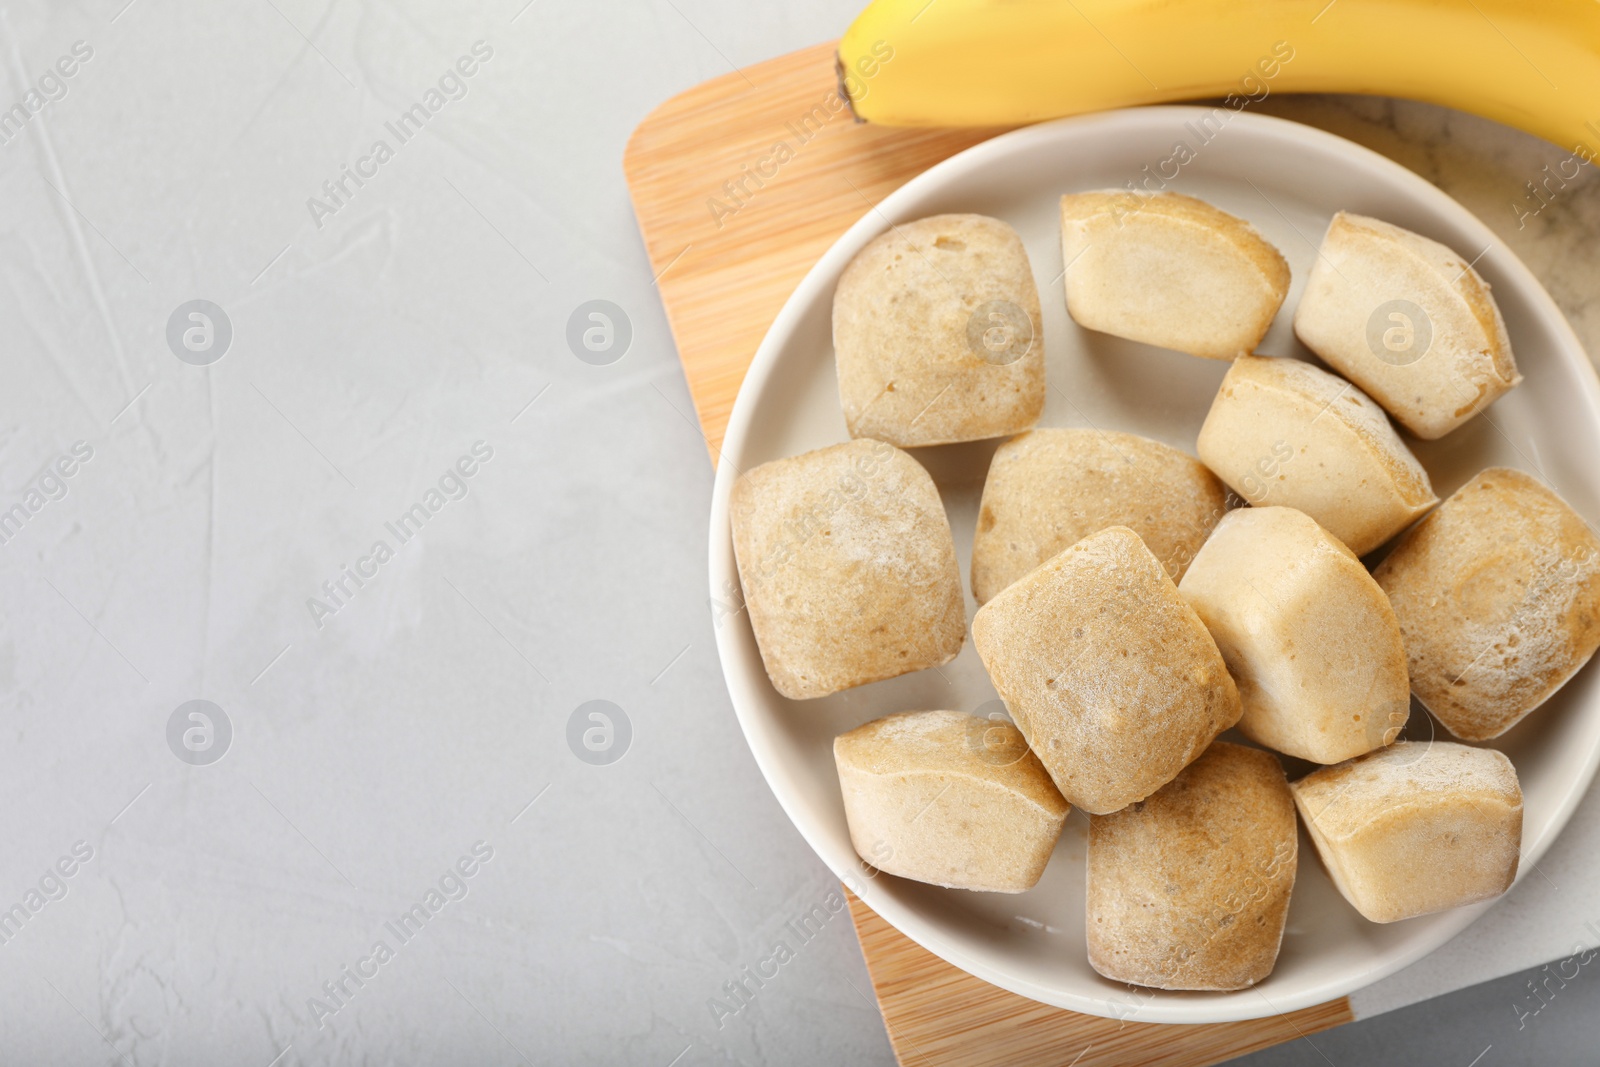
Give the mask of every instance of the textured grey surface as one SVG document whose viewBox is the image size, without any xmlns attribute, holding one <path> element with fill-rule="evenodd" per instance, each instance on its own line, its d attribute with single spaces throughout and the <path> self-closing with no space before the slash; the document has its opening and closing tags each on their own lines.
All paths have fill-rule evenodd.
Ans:
<svg viewBox="0 0 1600 1067">
<path fill-rule="evenodd" d="M 1537 968 L 1475 985 L 1457 992 L 1231 1061 L 1237 1067 L 1299 1067 L 1303 1065 L 1441 1065 L 1445 1067 L 1586 1067 L 1600 1061 L 1600 985 L 1595 976 L 1600 957 L 1587 950 Z M 1589 946 L 1600 940 L 1600 933 L 1586 934 Z"/>
<path fill-rule="evenodd" d="M 217 6 L 146 0 L 0 6 L 1 109 L 38 87 L 52 100 L 0 149 L 0 509 L 53 496 L 0 546 L 0 795 L 6 810 L 0 901 L 41 904 L 0 947 L 1 1063 L 628 1063 L 891 1063 L 849 919 L 837 914 L 739 1014 L 718 1020 L 710 1002 L 835 886 L 770 797 L 740 737 L 719 678 L 704 590 L 710 470 L 621 178 L 621 150 L 632 127 L 660 100 L 709 77 L 838 34 L 860 0 L 786 7 L 697 0 L 564 4 L 248 0 Z M 1314 1039 L 1332 1063 L 1469 1062 L 1481 1035 L 1490 1063 L 1579 1062 L 1595 993 L 1588 967 L 1517 1037 L 1508 979 Z M 1429 107 L 1267 102 L 1394 154 L 1492 218 L 1554 151 Z M 1584 329 L 1594 290 L 1562 267 L 1593 249 L 1593 177 L 1512 239 Z M 196 298 L 222 307 L 233 330 L 228 351 L 205 367 L 173 354 L 167 320 Z M 630 318 L 632 344 L 614 363 L 581 360 L 567 345 L 569 315 L 603 298 Z M 225 756 L 204 766 L 175 755 L 204 723 L 173 712 L 191 699 L 213 701 L 232 727 Z M 620 707 L 632 730 L 625 756 L 607 764 L 583 746 L 591 709 L 595 699 Z M 438 108 L 403 145 L 386 127 L 444 79 Z M 45 467 L 81 440 L 93 455 L 58 483 Z M 81 40 L 93 53 L 61 81 L 42 77 Z M 493 49 L 468 78 L 446 77 L 479 40 Z M 349 165 L 370 174 L 334 200 L 322 189 Z M 422 502 L 423 531 L 403 539 L 388 526 Z M 1323 1062 L 1300 1042 L 1260 1062 Z M 393 157 L 363 165 L 383 138 Z"/>
</svg>

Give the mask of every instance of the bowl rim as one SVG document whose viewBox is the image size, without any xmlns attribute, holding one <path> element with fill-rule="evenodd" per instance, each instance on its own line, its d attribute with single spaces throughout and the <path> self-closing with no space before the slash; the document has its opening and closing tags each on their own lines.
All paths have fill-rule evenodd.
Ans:
<svg viewBox="0 0 1600 1067">
<path fill-rule="evenodd" d="M 844 870 L 831 859 L 809 817 L 798 816 L 808 806 L 789 781 L 779 756 L 756 741 L 753 704 L 745 695 L 751 686 L 770 685 L 762 665 L 733 647 L 735 626 L 713 625 L 724 681 L 746 742 L 766 782 L 792 824 L 815 853 L 859 899 L 912 941 L 968 974 L 1030 1000 L 1085 1014 L 1158 1023 L 1220 1023 L 1275 1016 L 1335 1001 L 1407 967 L 1457 936 L 1504 896 L 1439 914 L 1429 933 L 1373 967 L 1353 974 L 1347 972 L 1270 1001 L 1257 987 L 1221 994 L 1173 994 L 1152 988 L 1134 1013 L 1121 1014 L 1111 1001 L 1055 991 L 1009 974 L 946 940 L 937 925 L 874 886 L 871 871 L 858 857 Z M 999 134 L 936 163 L 868 208 L 807 271 L 767 330 L 741 382 L 718 453 L 710 518 L 709 585 L 713 617 L 738 580 L 731 540 L 729 497 L 738 472 L 731 458 L 743 454 L 757 402 L 801 318 L 861 248 L 893 225 L 906 205 L 947 180 L 1084 127 L 1110 123 L 1165 125 L 1211 113 L 1211 108 L 1188 105 L 1154 105 L 1111 110 L 1058 119 Z M 1531 297 L 1535 314 L 1564 341 L 1563 349 L 1584 354 L 1579 371 L 1590 419 L 1600 426 L 1600 377 L 1568 320 L 1528 266 L 1479 217 L 1431 182 L 1390 158 L 1333 133 L 1285 118 L 1235 111 L 1229 122 L 1285 141 L 1349 154 L 1357 165 L 1384 171 L 1392 183 L 1453 213 L 1487 255 L 1495 252 L 1497 269 L 1513 277 Z M 1581 771 L 1573 777 L 1540 838 L 1524 846 L 1514 885 L 1533 867 L 1565 827 L 1600 767 L 1600 727 L 1598 723 Z"/>
</svg>

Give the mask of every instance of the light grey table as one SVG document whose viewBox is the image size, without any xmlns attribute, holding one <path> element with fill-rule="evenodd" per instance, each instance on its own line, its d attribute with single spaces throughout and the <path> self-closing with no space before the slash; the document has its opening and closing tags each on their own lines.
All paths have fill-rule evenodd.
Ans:
<svg viewBox="0 0 1600 1067">
<path fill-rule="evenodd" d="M 860 0 L 757 6 L 715 1 L 425 3 L 31 1 L 1 7 L 0 110 L 0 684 L 5 845 L 1 856 L 0 1064 L 889 1064 L 890 1053 L 849 921 L 838 917 L 739 1015 L 716 1021 L 707 1003 L 833 882 L 771 799 L 733 722 L 712 645 L 703 571 L 711 473 L 626 197 L 619 156 L 633 125 L 663 98 L 725 70 L 837 35 Z M 1262 1054 L 1258 1063 L 1471 1063 L 1587 1063 L 1600 989 L 1586 968 L 1518 1031 L 1521 975 Z M 1466 145 L 1487 144 L 1507 173 L 1536 172 L 1544 147 L 1425 107 L 1323 103 L 1330 123 L 1439 179 Z M 1581 326 L 1595 328 L 1588 286 L 1561 287 L 1565 262 L 1592 253 L 1597 187 L 1589 175 L 1518 245 Z M 568 318 L 593 299 L 621 307 L 632 335 L 599 360 L 568 345 Z M 1478 211 L 1516 189 L 1461 190 Z"/>
</svg>

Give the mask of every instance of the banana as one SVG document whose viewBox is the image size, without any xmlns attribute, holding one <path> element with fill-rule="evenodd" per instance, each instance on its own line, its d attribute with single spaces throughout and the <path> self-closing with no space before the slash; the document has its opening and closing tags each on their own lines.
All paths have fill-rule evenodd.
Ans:
<svg viewBox="0 0 1600 1067">
<path fill-rule="evenodd" d="M 1416 99 L 1465 110 L 1533 133 L 1568 149 L 1600 156 L 1600 3 L 1595 0 L 875 0 L 850 27 L 839 47 L 840 80 L 858 119 L 891 126 L 1008 126 L 1110 108 L 1212 96 L 1240 109 L 1272 92 L 1327 92 L 1376 94 Z"/>
</svg>

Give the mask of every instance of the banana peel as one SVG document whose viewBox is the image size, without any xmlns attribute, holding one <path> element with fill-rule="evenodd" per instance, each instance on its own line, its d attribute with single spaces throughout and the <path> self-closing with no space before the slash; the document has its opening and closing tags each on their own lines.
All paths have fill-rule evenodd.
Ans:
<svg viewBox="0 0 1600 1067">
<path fill-rule="evenodd" d="M 859 120 L 890 126 L 933 127 L 1011 126 L 1104 109 L 1218 96 L 1239 110 L 1275 91 L 1374 94 L 1420 100 L 1464 110 L 1525 130 L 1586 158 L 1600 154 L 1600 1 L 1579 0 L 875 0 L 848 29 L 837 52 L 841 91 Z"/>
</svg>

